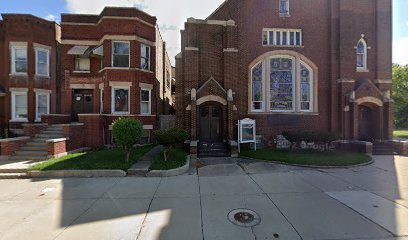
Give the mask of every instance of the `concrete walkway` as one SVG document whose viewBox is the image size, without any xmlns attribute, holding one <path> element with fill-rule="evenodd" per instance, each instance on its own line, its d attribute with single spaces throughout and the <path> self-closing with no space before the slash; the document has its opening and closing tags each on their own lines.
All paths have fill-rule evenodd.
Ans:
<svg viewBox="0 0 408 240">
<path fill-rule="evenodd" d="M 221 164 L 210 164 L 200 169 L 198 176 L 194 171 L 182 176 L 167 178 L 110 178 L 41 180 L 0 180 L 0 239 L 144 239 L 148 240 L 169 239 L 206 240 L 291 239 L 408 239 L 408 157 L 390 156 L 375 157 L 375 163 L 369 166 L 347 169 L 316 169 L 292 167 L 241 160 L 237 162 L 220 162 Z M 248 209 L 259 215 L 260 221 L 257 225 L 250 227 L 241 227 L 229 220 L 227 215 L 236 209 Z"/>
<path fill-rule="evenodd" d="M 157 145 L 142 157 L 141 157 L 139 161 L 130 167 L 127 172 L 129 175 L 140 176 L 145 176 L 148 171 L 152 161 L 165 149 L 162 145 Z"/>
</svg>

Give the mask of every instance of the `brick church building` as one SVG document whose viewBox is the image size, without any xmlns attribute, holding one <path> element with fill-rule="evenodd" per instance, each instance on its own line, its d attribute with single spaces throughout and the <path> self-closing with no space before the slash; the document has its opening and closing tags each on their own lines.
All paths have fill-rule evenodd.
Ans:
<svg viewBox="0 0 408 240">
<path fill-rule="evenodd" d="M 393 102 L 390 96 L 392 81 L 392 0 L 227 0 L 207 18 L 202 20 L 189 18 L 181 32 L 181 52 L 176 57 L 176 103 L 177 125 L 191 132 L 191 146 L 193 151 L 198 142 L 214 142 L 223 140 L 234 145 L 237 138 L 237 121 L 246 118 L 256 119 L 257 135 L 261 135 L 265 142 L 271 144 L 277 135 L 289 130 L 313 130 L 339 132 L 344 140 L 381 140 L 392 139 L 393 121 Z"/>
</svg>

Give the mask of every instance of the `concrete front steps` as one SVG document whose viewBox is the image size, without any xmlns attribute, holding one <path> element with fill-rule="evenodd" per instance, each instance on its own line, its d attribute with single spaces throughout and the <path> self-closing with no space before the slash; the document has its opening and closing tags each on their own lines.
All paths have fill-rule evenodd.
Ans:
<svg viewBox="0 0 408 240">
<path fill-rule="evenodd" d="M 394 151 L 394 147 L 392 142 L 374 142 L 373 145 L 373 155 L 394 155 L 398 154 Z"/>
<path fill-rule="evenodd" d="M 31 165 L 41 161 L 47 160 L 48 152 L 47 140 L 59 138 L 64 138 L 63 127 L 60 125 L 51 125 L 45 130 L 38 134 L 25 145 L 18 150 L 14 155 L 10 157 L 6 164 L 0 166 L 0 179 L 8 179 L 23 178 L 27 177 L 27 170 Z"/>
</svg>

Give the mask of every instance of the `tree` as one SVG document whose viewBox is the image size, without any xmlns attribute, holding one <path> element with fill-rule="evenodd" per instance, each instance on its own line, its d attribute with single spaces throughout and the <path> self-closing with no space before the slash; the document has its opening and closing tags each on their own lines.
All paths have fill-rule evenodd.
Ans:
<svg viewBox="0 0 408 240">
<path fill-rule="evenodd" d="M 182 144 L 183 143 L 189 138 L 189 134 L 185 131 L 181 129 L 175 128 L 170 128 L 172 129 L 168 129 L 158 130 L 154 132 L 154 135 L 158 143 L 164 146 L 165 150 L 163 152 L 165 162 L 166 160 L 167 162 L 167 154 L 171 149 L 176 147 L 178 144 Z"/>
<path fill-rule="evenodd" d="M 135 144 L 139 141 L 143 133 L 143 124 L 139 120 L 131 118 L 119 118 L 113 122 L 112 127 L 112 132 L 116 142 L 124 149 L 125 153 L 125 161 L 128 162 L 130 157 L 130 153 L 133 146 Z"/>
<path fill-rule="evenodd" d="M 395 124 L 396 128 L 408 128 L 408 65 L 404 66 L 399 65 L 394 63 L 393 68 L 393 98 L 395 103 L 394 106 L 395 120 Z"/>
</svg>

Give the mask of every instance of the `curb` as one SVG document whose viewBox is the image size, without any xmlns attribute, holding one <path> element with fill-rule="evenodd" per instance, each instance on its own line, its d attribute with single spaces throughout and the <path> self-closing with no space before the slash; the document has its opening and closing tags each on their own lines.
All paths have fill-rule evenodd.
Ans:
<svg viewBox="0 0 408 240">
<path fill-rule="evenodd" d="M 186 159 L 186 164 L 181 167 L 175 169 L 165 170 L 153 170 L 147 173 L 146 176 L 147 177 L 168 177 L 177 176 L 185 173 L 189 170 L 190 164 L 190 155 L 188 155 Z"/>
<path fill-rule="evenodd" d="M 31 171 L 27 172 L 27 177 L 32 178 L 71 178 L 75 177 L 84 178 L 105 177 L 124 177 L 126 176 L 126 172 L 121 170 L 56 170 L 54 171 Z"/>
<path fill-rule="evenodd" d="M 358 164 L 354 165 L 340 166 L 324 166 L 306 165 L 298 164 L 286 163 L 282 162 L 265 160 L 252 158 L 248 157 L 241 156 L 237 158 L 240 158 L 254 160 L 263 162 L 268 163 L 278 164 L 283 165 L 293 166 L 309 168 L 318 169 L 334 169 L 349 168 L 353 168 L 370 165 L 375 162 L 371 156 L 371 160 L 365 163 Z"/>
</svg>

